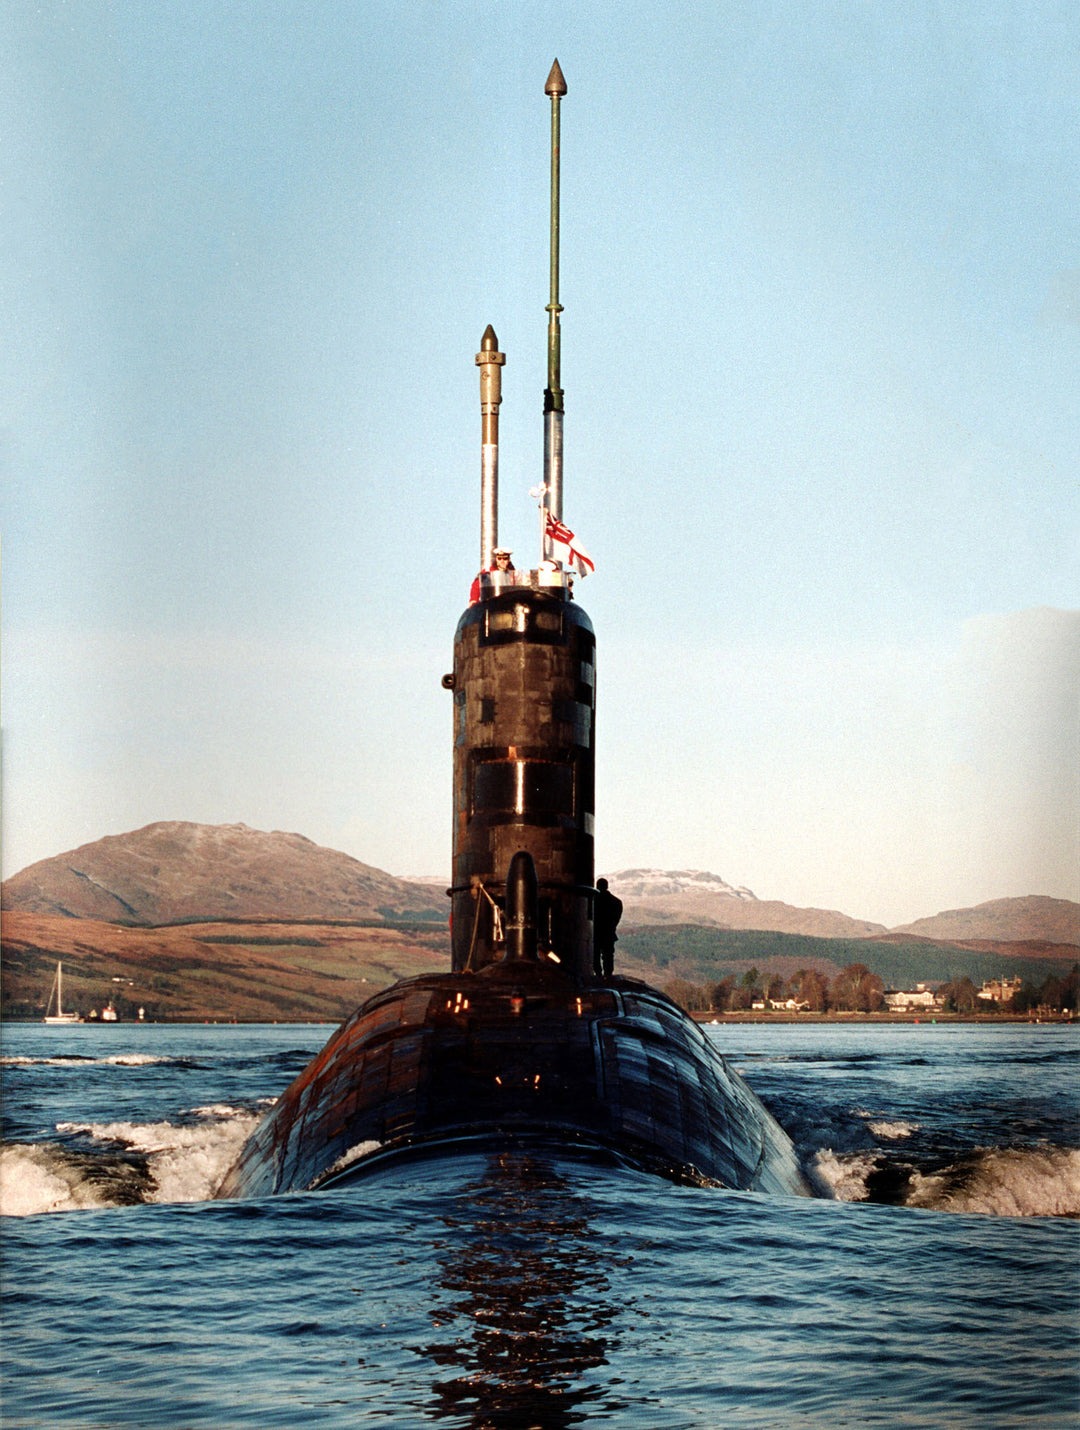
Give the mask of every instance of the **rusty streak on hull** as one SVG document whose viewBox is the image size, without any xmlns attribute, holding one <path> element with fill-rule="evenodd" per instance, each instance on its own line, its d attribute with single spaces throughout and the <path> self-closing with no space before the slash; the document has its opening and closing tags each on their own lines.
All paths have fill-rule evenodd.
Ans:
<svg viewBox="0 0 1080 1430">
<path fill-rule="evenodd" d="M 258 1196 L 339 1185 L 403 1157 L 535 1145 L 665 1175 L 675 1181 L 792 1195 L 809 1194 L 788 1137 L 692 1020 L 658 991 L 626 977 L 581 986 L 551 964 L 501 963 L 475 973 L 438 975 L 399 982 L 359 1007 L 283 1095 L 248 1142 L 218 1193 L 222 1197 Z"/>
</svg>

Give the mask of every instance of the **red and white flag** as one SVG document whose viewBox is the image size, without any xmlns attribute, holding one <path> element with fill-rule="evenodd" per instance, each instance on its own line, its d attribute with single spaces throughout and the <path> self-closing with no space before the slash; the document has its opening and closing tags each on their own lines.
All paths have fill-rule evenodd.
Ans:
<svg viewBox="0 0 1080 1430">
<path fill-rule="evenodd" d="M 570 529 L 549 512 L 546 517 L 545 534 L 551 544 L 553 558 L 574 567 L 582 578 L 596 569 L 594 563 Z"/>
</svg>

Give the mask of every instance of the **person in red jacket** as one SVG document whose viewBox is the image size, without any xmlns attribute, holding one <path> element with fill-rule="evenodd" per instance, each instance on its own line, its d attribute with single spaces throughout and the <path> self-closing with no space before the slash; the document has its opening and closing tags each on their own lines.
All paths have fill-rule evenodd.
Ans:
<svg viewBox="0 0 1080 1430">
<path fill-rule="evenodd" d="M 495 564 L 493 568 L 488 568 L 497 571 L 515 571 L 511 560 L 512 552 L 504 548 L 497 548 L 493 554 Z M 480 597 L 480 575 L 478 574 L 471 585 L 469 600 L 470 605 L 476 603 Z"/>
</svg>

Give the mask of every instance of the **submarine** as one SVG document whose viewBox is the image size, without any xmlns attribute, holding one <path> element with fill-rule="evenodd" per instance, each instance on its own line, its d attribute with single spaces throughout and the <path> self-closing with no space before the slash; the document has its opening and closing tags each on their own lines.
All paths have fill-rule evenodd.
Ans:
<svg viewBox="0 0 1080 1430">
<path fill-rule="evenodd" d="M 367 999 L 339 1028 L 256 1127 L 216 1193 L 222 1199 L 340 1187 L 405 1159 L 521 1150 L 657 1174 L 675 1182 L 809 1197 L 791 1139 L 686 1012 L 646 982 L 593 969 L 597 887 L 594 882 L 596 640 L 592 624 L 573 594 L 574 577 L 591 565 L 563 521 L 563 393 L 560 385 L 559 220 L 559 124 L 566 83 L 557 59 L 544 86 L 551 105 L 551 250 L 544 427 L 540 549 L 536 568 L 519 571 L 498 558 L 498 419 L 504 356 L 490 324 L 478 352 L 482 423 L 480 571 L 455 631 L 452 671 L 441 679 L 453 702 L 452 971 L 403 980 Z"/>
</svg>

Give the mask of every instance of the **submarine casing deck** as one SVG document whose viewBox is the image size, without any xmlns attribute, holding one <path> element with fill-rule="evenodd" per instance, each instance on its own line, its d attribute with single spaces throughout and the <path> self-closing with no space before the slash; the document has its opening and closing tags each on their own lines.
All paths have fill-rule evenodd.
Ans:
<svg viewBox="0 0 1080 1430">
<path fill-rule="evenodd" d="M 341 1184 L 402 1157 L 534 1143 L 664 1175 L 676 1181 L 792 1195 L 808 1195 L 790 1140 L 737 1073 L 732 1072 L 695 1022 L 650 986 L 628 978 L 578 986 L 551 964 L 500 963 L 476 973 L 436 975 L 404 981 L 371 998 L 343 1024 L 255 1130 L 218 1192 L 220 1197 L 259 1196 Z"/>
</svg>

